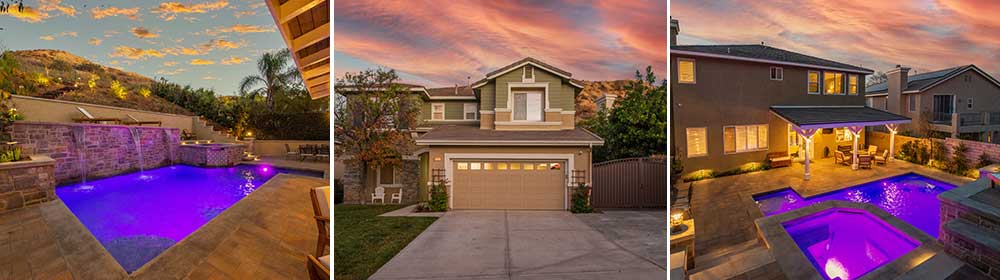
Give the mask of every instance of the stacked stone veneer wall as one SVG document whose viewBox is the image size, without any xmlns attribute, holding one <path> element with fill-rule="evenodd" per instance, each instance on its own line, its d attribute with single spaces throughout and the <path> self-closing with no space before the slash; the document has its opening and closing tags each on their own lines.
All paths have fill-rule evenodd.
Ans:
<svg viewBox="0 0 1000 280">
<path fill-rule="evenodd" d="M 192 165 L 201 166 L 231 166 L 240 162 L 246 147 L 242 145 L 182 145 L 180 148 L 181 162 Z"/>
<path fill-rule="evenodd" d="M 1000 279 L 1000 250 L 992 249 L 980 244 L 966 236 L 954 232 L 942 226 L 940 233 L 939 239 L 945 247 L 946 252 L 972 265 L 985 272 L 995 279 Z M 941 225 L 945 225 L 946 223 L 955 219 L 960 219 L 977 226 L 981 229 L 985 230 L 995 237 L 1000 237 L 1000 220 L 995 219 L 998 217 L 988 217 L 982 213 L 974 210 L 955 202 L 947 200 L 942 200 L 941 207 Z"/>
<path fill-rule="evenodd" d="M 54 172 L 54 160 L 44 156 L 36 156 L 29 161 L 10 162 L 0 164 L 0 213 L 39 203 L 57 199 L 54 190 L 55 185 Z"/>
<path fill-rule="evenodd" d="M 367 204 L 371 203 L 371 195 L 376 187 L 377 173 L 374 169 L 368 169 L 366 173 L 367 180 L 362 179 L 362 168 L 359 161 L 348 159 L 344 160 L 345 169 L 341 180 L 344 186 L 344 202 L 350 204 Z M 418 196 L 419 178 L 419 160 L 403 160 L 401 166 L 397 168 L 398 176 L 403 193 L 402 203 L 404 204 L 416 202 L 420 200 Z M 399 188 L 386 188 L 386 192 L 385 199 L 386 203 L 390 203 L 391 194 L 399 191 Z"/>
<path fill-rule="evenodd" d="M 40 154 L 50 156 L 54 161 L 54 177 L 56 184 L 78 181 L 82 179 L 85 171 L 88 179 L 107 177 L 139 170 L 140 161 L 144 164 L 144 168 L 149 169 L 171 164 L 178 161 L 179 137 L 180 129 L 172 128 L 111 125 L 34 122 L 16 122 L 8 128 L 14 141 L 18 142 L 23 154 Z M 130 129 L 135 129 L 139 132 L 142 151 L 142 162 L 137 151 Z M 77 133 L 82 133 L 82 143 L 76 143 Z M 81 153 L 84 159 L 81 163 Z"/>
</svg>

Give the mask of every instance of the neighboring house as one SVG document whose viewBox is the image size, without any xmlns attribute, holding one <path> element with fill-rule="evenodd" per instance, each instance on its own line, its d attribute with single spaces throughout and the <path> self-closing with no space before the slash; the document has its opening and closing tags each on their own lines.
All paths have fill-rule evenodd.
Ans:
<svg viewBox="0 0 1000 280">
<path fill-rule="evenodd" d="M 572 188 L 579 183 L 590 183 L 591 151 L 593 146 L 604 145 L 600 137 L 575 125 L 575 98 L 582 88 L 568 72 L 532 58 L 526 58 L 487 74 L 485 78 L 470 85 L 444 88 L 427 88 L 417 85 L 405 85 L 423 100 L 419 126 L 413 133 L 418 149 L 412 156 L 405 157 L 402 166 L 384 166 L 369 176 L 367 186 L 362 186 L 350 160 L 345 175 L 345 190 L 354 194 L 344 194 L 347 203 L 368 203 L 375 185 L 387 187 L 387 194 L 404 189 L 404 202 L 427 201 L 430 185 L 436 181 L 449 181 L 449 206 L 454 209 L 567 209 Z"/>
<path fill-rule="evenodd" d="M 696 172 L 713 171 L 717 172 L 749 167 L 766 160 L 770 152 L 803 158 L 832 156 L 839 146 L 853 146 L 857 137 L 859 145 L 864 146 L 864 127 L 890 125 L 908 122 L 907 118 L 865 106 L 864 89 L 865 75 L 873 73 L 869 69 L 763 45 L 708 45 L 670 46 L 670 80 L 672 103 L 672 139 L 686 175 Z M 671 37 L 676 38 L 679 24 L 674 20 L 671 24 Z M 806 179 L 809 173 L 806 164 Z"/>
<path fill-rule="evenodd" d="M 938 135 L 1000 144 L 1000 83 L 994 78 L 978 67 L 970 64 L 909 76 L 910 68 L 898 66 L 887 72 L 887 82 L 872 85 L 865 90 L 869 106 L 912 118 L 914 122 L 901 128 L 905 131 L 919 131 L 926 128 Z"/>
</svg>

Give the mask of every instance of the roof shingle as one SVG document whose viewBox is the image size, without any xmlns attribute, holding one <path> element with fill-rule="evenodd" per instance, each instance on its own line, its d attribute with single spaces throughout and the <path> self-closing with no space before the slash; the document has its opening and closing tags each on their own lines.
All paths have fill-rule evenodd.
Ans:
<svg viewBox="0 0 1000 280">
<path fill-rule="evenodd" d="M 523 144 L 532 142 L 536 142 L 540 145 L 550 144 L 552 142 L 579 142 L 586 146 L 586 142 L 603 143 L 603 139 L 588 131 L 582 128 L 576 128 L 572 130 L 536 131 L 510 131 L 487 129 L 480 129 L 478 125 L 448 125 L 436 126 L 429 132 L 421 136 L 416 140 L 418 144 L 427 144 L 428 139 L 432 142 L 449 141 L 454 141 L 458 142 L 467 141 L 490 141 L 519 143 Z"/>
<path fill-rule="evenodd" d="M 871 73 L 872 70 L 856 66 L 825 59 L 794 52 L 763 45 L 683 45 L 681 46 L 671 46 L 671 50 L 695 52 L 717 55 L 733 56 L 754 59 L 759 59 L 793 63 L 845 69 L 854 71 Z"/>
</svg>

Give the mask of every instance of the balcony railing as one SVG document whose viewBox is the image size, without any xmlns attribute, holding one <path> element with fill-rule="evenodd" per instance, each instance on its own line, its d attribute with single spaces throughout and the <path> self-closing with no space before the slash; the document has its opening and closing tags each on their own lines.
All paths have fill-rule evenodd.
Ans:
<svg viewBox="0 0 1000 280">
<path fill-rule="evenodd" d="M 952 126 L 956 125 L 959 126 L 970 126 L 993 125 L 1000 125 L 1000 112 L 985 112 L 963 113 L 952 113 L 932 112 L 930 123 Z"/>
<path fill-rule="evenodd" d="M 984 114 L 980 113 L 960 113 L 959 116 L 959 126 L 984 125 L 986 123 L 984 119 Z"/>
<path fill-rule="evenodd" d="M 931 121 L 932 123 L 941 124 L 949 124 L 949 126 L 952 122 L 952 117 L 953 113 L 933 112 L 932 113 L 932 117 Z"/>
</svg>

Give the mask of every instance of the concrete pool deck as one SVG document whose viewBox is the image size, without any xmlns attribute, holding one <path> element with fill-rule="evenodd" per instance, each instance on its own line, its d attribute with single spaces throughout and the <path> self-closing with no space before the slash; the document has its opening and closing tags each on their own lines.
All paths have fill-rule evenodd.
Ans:
<svg viewBox="0 0 1000 280">
<path fill-rule="evenodd" d="M 696 258 L 693 273 L 701 272 L 705 267 L 698 265 L 708 263 L 717 264 L 718 260 L 739 252 L 762 247 L 762 245 L 753 245 L 758 238 L 758 233 L 753 221 L 764 216 L 752 198 L 753 194 L 781 189 L 790 187 L 804 197 L 807 197 L 880 179 L 912 172 L 958 186 L 973 182 L 971 178 L 958 176 L 935 169 L 899 160 L 892 161 L 886 165 L 877 165 L 870 169 L 853 170 L 848 166 L 836 164 L 830 159 L 814 159 L 811 165 L 811 181 L 803 180 L 804 168 L 801 162 L 794 163 L 789 167 L 779 168 L 763 171 L 704 180 L 682 184 L 680 192 L 686 192 L 691 187 L 691 213 L 698 230 L 695 237 L 695 246 Z M 779 268 L 771 263 L 755 267 L 770 271 Z M 774 274 L 775 273 L 758 271 L 754 273 Z"/>
<path fill-rule="evenodd" d="M 317 231 L 313 216 L 309 188 L 327 185 L 329 181 L 317 178 L 284 174 L 279 174 L 248 196 L 244 198 L 135 272 L 130 276 L 89 232 L 60 200 L 56 200 L 6 213 L 0 215 L 0 279 L 205 279 L 209 276 L 236 279 L 308 279 L 305 267 L 306 255 L 315 251 Z"/>
</svg>

